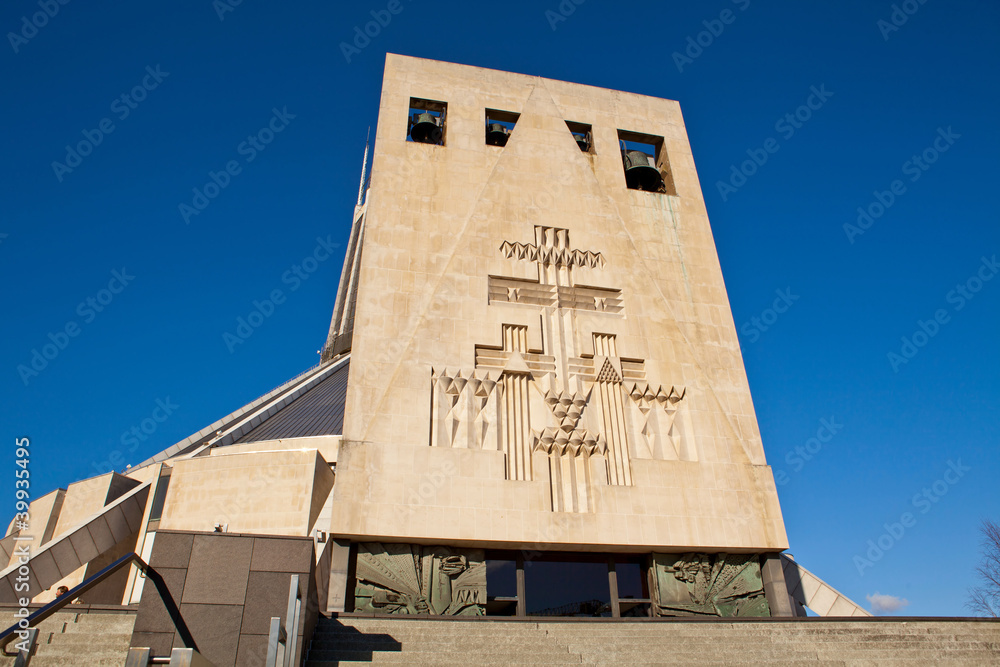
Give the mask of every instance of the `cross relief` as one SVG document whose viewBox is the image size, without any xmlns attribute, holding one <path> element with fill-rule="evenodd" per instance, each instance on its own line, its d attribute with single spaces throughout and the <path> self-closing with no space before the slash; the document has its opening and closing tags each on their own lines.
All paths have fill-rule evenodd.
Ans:
<svg viewBox="0 0 1000 667">
<path fill-rule="evenodd" d="M 615 313 L 621 313 L 623 308 L 620 290 L 606 288 L 575 285 L 572 278 L 573 267 L 603 268 L 605 261 L 600 253 L 569 248 L 569 230 L 555 228 L 535 226 L 536 242 L 532 244 L 504 241 L 499 250 L 509 259 L 533 261 L 538 265 L 538 281 L 489 276 L 489 303 L 500 302 L 520 303 L 544 307 L 565 308 Z"/>
<path fill-rule="evenodd" d="M 489 276 L 489 303 L 519 304 L 540 311 L 542 348 L 531 349 L 527 326 L 503 323 L 500 345 L 477 345 L 474 370 L 432 369 L 431 445 L 500 450 L 505 456 L 508 480 L 531 480 L 540 475 L 549 477 L 552 511 L 594 512 L 594 486 L 633 486 L 632 458 L 679 459 L 694 455 L 676 417 L 685 392 L 683 387 L 649 387 L 643 360 L 620 357 L 614 333 L 593 333 L 591 350 L 574 351 L 576 325 L 574 311 L 598 312 L 618 321 L 625 310 L 620 289 L 579 285 L 574 281 L 574 267 L 603 268 L 605 260 L 601 253 L 571 248 L 567 229 L 535 226 L 535 244 L 504 241 L 499 248 L 506 258 L 536 263 L 538 280 Z"/>
</svg>

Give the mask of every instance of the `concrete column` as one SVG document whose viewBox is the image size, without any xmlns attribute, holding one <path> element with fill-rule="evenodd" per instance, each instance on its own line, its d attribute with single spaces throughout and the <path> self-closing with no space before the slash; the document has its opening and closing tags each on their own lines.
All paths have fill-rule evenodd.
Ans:
<svg viewBox="0 0 1000 667">
<path fill-rule="evenodd" d="M 780 556 L 778 553 L 769 553 L 761 556 L 761 570 L 764 589 L 772 617 L 794 617 L 795 613 L 792 608 L 791 601 L 786 584 Z"/>
<path fill-rule="evenodd" d="M 349 540 L 332 540 L 330 547 L 330 573 L 327 604 L 327 612 L 342 612 L 346 610 L 348 590 L 352 583 L 352 578 L 350 570 L 350 550 L 351 544 Z"/>
</svg>

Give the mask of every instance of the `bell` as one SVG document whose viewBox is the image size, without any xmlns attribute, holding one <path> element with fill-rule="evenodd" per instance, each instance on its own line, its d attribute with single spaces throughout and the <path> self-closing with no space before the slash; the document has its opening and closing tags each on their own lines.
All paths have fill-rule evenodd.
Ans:
<svg viewBox="0 0 1000 667">
<path fill-rule="evenodd" d="M 656 167 L 651 164 L 652 158 L 641 151 L 626 151 L 623 156 L 627 186 L 632 189 L 638 189 L 650 192 L 659 192 L 663 190 L 664 185 L 662 177 Z"/>
<path fill-rule="evenodd" d="M 429 113 L 423 112 L 413 116 L 410 135 L 414 142 L 433 144 L 440 144 L 442 137 L 442 129 L 440 126 L 440 119 Z"/>
<path fill-rule="evenodd" d="M 574 132 L 573 135 L 576 142 L 580 148 L 584 152 L 589 152 L 590 144 L 586 133 L 578 133 Z"/>
<path fill-rule="evenodd" d="M 510 132 L 506 127 L 498 123 L 491 123 L 487 125 L 486 134 L 486 144 L 494 146 L 505 146 L 508 140 Z"/>
</svg>

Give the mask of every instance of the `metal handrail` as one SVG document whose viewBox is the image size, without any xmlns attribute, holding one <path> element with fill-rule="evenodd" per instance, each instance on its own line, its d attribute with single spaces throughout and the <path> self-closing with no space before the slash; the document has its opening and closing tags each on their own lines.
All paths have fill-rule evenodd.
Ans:
<svg viewBox="0 0 1000 667">
<path fill-rule="evenodd" d="M 38 624 L 59 611 L 77 597 L 95 586 L 127 564 L 131 564 L 133 558 L 138 561 L 137 566 L 144 571 L 148 567 L 134 552 L 119 559 L 96 574 L 75 587 L 67 593 L 57 598 L 37 611 L 22 619 L 6 630 L 0 637 L 0 648 L 5 656 L 15 655 L 6 651 L 7 646 L 13 638 L 34 625 Z"/>
<path fill-rule="evenodd" d="M 277 667 L 277 651 L 279 643 L 284 645 L 284 651 L 281 663 L 282 667 L 292 667 L 297 649 L 298 626 L 302 608 L 302 597 L 299 588 L 299 575 L 290 575 L 289 593 L 284 626 L 282 626 L 280 617 L 271 617 L 268 645 L 265 667 Z"/>
<path fill-rule="evenodd" d="M 39 631 L 37 627 L 33 627 L 26 630 L 27 636 L 16 646 L 20 646 L 23 642 L 24 647 L 19 649 L 15 655 L 17 656 L 15 661 L 13 667 L 27 667 L 29 666 L 37 644 L 37 639 Z"/>
<path fill-rule="evenodd" d="M 152 657 L 150 647 L 131 647 L 127 656 L 125 667 L 147 667 L 151 665 L 168 665 L 172 667 L 213 667 L 215 666 L 194 649 L 173 648 L 170 656 Z"/>
<path fill-rule="evenodd" d="M 19 654 L 7 652 L 7 646 L 15 637 L 19 637 L 30 628 L 40 623 L 59 611 L 73 600 L 90 590 L 123 568 L 134 564 L 155 586 L 169 612 L 182 641 L 186 647 L 197 649 L 192 636 L 181 618 L 165 584 L 157 572 L 136 554 L 132 552 L 120 558 L 69 591 L 18 622 L 0 634 L 0 652 L 8 657 Z"/>
</svg>

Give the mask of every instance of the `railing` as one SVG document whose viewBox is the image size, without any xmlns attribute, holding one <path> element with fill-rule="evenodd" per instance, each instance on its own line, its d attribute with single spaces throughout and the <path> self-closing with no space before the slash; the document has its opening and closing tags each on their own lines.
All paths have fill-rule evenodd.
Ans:
<svg viewBox="0 0 1000 667">
<path fill-rule="evenodd" d="M 37 637 L 39 631 L 37 627 L 31 627 L 27 629 L 25 638 L 23 640 L 23 648 L 19 649 L 15 656 L 17 656 L 13 667 L 26 667 L 29 665 L 37 643 Z M 4 654 L 8 653 L 4 649 Z"/>
<path fill-rule="evenodd" d="M 290 580 L 288 602 L 284 626 L 282 626 L 280 617 L 271 617 L 266 660 L 265 667 L 278 667 L 278 648 L 280 644 L 284 646 L 282 658 L 280 665 L 284 667 L 294 666 L 297 647 L 298 627 L 301 614 L 301 594 L 299 588 L 299 575 L 291 575 Z"/>
<path fill-rule="evenodd" d="M 59 611 L 73 600 L 95 587 L 120 570 L 134 564 L 153 583 L 174 623 L 180 637 L 186 648 L 197 649 L 194 640 L 180 616 L 179 611 L 163 580 L 158 573 L 133 552 L 122 557 L 37 611 L 22 619 L 0 634 L 0 652 L 7 656 L 17 656 L 14 667 L 28 667 L 37 637 L 37 625 Z M 16 637 L 21 639 L 19 651 L 12 653 L 7 651 L 7 646 Z M 200 663 L 189 663 L 194 666 Z"/>
<path fill-rule="evenodd" d="M 278 645 L 284 645 L 281 663 L 282 667 L 289 667 L 293 665 L 297 648 L 298 625 L 301 612 L 301 594 L 299 590 L 299 575 L 291 575 L 290 580 L 288 601 L 284 626 L 282 626 L 280 617 L 272 617 L 271 619 L 265 667 L 278 667 Z"/>
<path fill-rule="evenodd" d="M 215 667 L 213 664 L 192 648 L 173 648 L 170 657 L 151 657 L 151 648 L 130 648 L 124 667 L 146 667 L 150 665 L 167 665 L 171 667 Z"/>
</svg>

